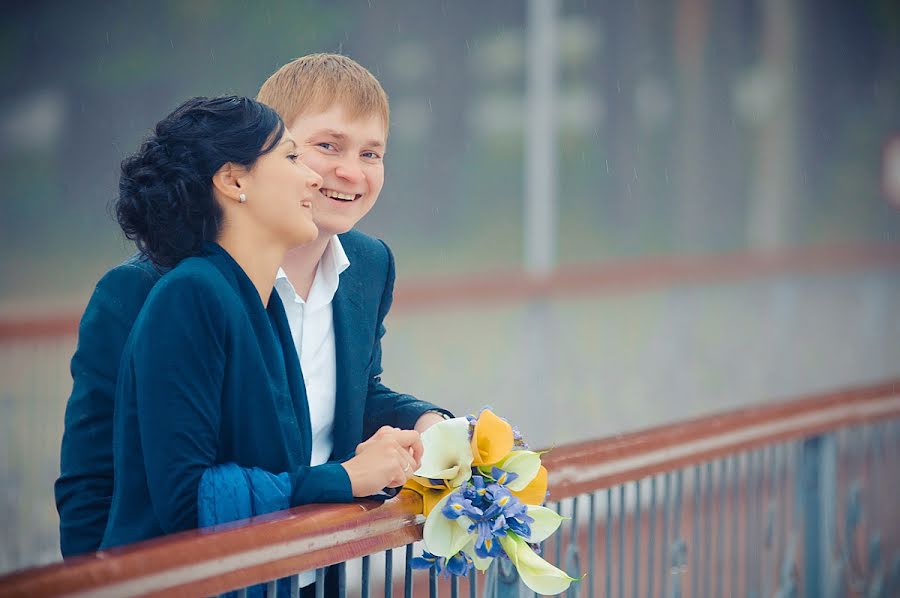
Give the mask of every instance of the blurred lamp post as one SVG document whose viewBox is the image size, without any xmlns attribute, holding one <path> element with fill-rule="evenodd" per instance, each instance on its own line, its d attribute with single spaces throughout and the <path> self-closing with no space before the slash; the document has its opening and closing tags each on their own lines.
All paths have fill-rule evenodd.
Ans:
<svg viewBox="0 0 900 598">
<path fill-rule="evenodd" d="M 882 188 L 885 196 L 889 203 L 900 209 L 900 134 L 896 134 L 884 145 L 882 164 Z"/>
<path fill-rule="evenodd" d="M 526 81 L 524 207 L 523 248 L 525 273 L 534 279 L 545 279 L 556 267 L 558 206 L 558 83 L 557 79 L 559 48 L 557 28 L 559 0 L 529 0 L 526 27 Z M 524 325 L 526 375 L 522 377 L 526 386 L 523 390 L 525 405 L 535 405 L 554 400 L 556 365 L 554 361 L 556 338 L 550 304 L 546 298 L 538 298 L 527 305 Z"/>
<path fill-rule="evenodd" d="M 529 0 L 526 29 L 527 60 L 526 69 L 525 175 L 524 188 L 525 198 L 523 242 L 525 272 L 539 278 L 554 269 L 556 258 L 557 196 L 558 189 L 557 170 L 558 117 L 557 90 L 558 39 L 557 28 L 558 0 Z"/>
</svg>

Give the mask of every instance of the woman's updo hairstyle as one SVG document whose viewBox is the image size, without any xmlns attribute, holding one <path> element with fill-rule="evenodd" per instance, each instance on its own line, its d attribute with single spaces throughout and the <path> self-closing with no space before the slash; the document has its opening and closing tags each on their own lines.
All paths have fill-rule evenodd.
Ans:
<svg viewBox="0 0 900 598">
<path fill-rule="evenodd" d="M 276 147 L 284 131 L 284 125 L 277 113 L 266 105 L 244 97 L 226 96 L 215 98 L 196 97 L 186 101 L 159 123 L 139 151 L 122 162 L 118 198 L 115 205 L 116 217 L 126 237 L 135 242 L 139 250 L 160 268 L 171 268 L 185 258 L 199 253 L 204 243 L 216 240 L 222 221 L 222 210 L 212 194 L 212 176 L 228 162 L 251 168 L 256 160 Z"/>
</svg>

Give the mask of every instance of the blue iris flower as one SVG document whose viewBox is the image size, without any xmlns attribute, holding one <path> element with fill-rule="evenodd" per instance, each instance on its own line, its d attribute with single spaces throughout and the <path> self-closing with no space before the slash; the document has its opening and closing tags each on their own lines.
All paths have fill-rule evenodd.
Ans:
<svg viewBox="0 0 900 598">
<path fill-rule="evenodd" d="M 493 522 L 484 519 L 475 523 L 470 527 L 470 531 L 477 531 L 477 538 L 475 542 L 475 551 L 478 556 L 482 558 L 486 558 L 495 557 L 502 553 L 502 548 L 500 543 L 496 538 L 497 535 L 505 535 L 505 530 L 498 534 L 493 531 Z"/>
<path fill-rule="evenodd" d="M 465 497 L 464 492 L 456 491 L 449 495 L 448 499 L 441 512 L 445 516 L 449 519 L 454 520 L 463 515 L 472 519 L 477 519 L 483 516 L 482 510 L 474 506 L 471 500 Z"/>
<path fill-rule="evenodd" d="M 473 563 L 470 557 L 461 551 L 446 561 L 445 572 L 449 578 L 450 574 L 462 577 L 468 575 L 473 566 Z"/>
<path fill-rule="evenodd" d="M 519 475 L 515 473 L 505 471 L 497 467 L 492 467 L 491 475 L 495 481 L 498 485 L 505 486 L 519 477 Z"/>
<path fill-rule="evenodd" d="M 413 569 L 429 569 L 433 567 L 437 570 L 435 571 L 440 574 L 444 565 L 445 559 L 432 554 L 424 550 L 422 556 L 412 558 L 410 561 L 410 567 Z"/>
</svg>

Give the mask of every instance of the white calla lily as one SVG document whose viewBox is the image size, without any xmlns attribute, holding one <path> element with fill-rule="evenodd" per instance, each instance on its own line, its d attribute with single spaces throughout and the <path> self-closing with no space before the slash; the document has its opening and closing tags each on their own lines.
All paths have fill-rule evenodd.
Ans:
<svg viewBox="0 0 900 598">
<path fill-rule="evenodd" d="M 439 422 L 427 429 L 421 436 L 424 449 L 420 467 L 414 474 L 422 478 L 447 480 L 451 487 L 458 487 L 471 477 L 473 457 L 470 441 L 468 435 L 469 423 L 466 418 L 456 418 Z"/>
<path fill-rule="evenodd" d="M 423 530 L 423 538 L 428 551 L 432 554 L 448 558 L 452 557 L 471 541 L 472 534 L 466 531 L 471 522 L 467 517 L 462 516 L 453 521 L 442 514 L 442 510 L 451 496 L 449 494 L 439 501 L 426 519 Z"/>
<path fill-rule="evenodd" d="M 532 482 L 540 469 L 541 465 L 540 453 L 526 450 L 520 450 L 518 451 L 513 451 L 496 466 L 502 470 L 519 475 L 516 479 L 506 485 L 509 490 L 517 492 L 522 490 Z"/>
<path fill-rule="evenodd" d="M 550 509 L 540 506 L 527 506 L 527 514 L 535 520 L 530 524 L 531 534 L 525 539 L 532 544 L 542 542 L 555 532 L 560 526 L 564 518 L 554 511 Z"/>
<path fill-rule="evenodd" d="M 527 544 L 524 540 L 511 534 L 499 538 L 501 544 L 514 565 L 522 581 L 534 592 L 544 595 L 555 595 L 564 592 L 575 579 L 569 576 L 563 571 L 552 565 L 536 554 Z"/>
</svg>

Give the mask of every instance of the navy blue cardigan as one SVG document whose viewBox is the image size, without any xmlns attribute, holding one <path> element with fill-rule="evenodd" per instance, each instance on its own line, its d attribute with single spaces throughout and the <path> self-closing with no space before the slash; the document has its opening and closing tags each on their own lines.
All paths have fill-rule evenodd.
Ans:
<svg viewBox="0 0 900 598">
<path fill-rule="evenodd" d="M 133 259 L 111 270 L 98 284 L 81 322 L 78 348 L 72 360 L 73 390 L 67 406 L 65 432 L 62 445 L 61 474 L 56 484 L 57 507 L 60 514 L 61 549 L 65 557 L 98 549 L 107 521 L 113 489 L 113 459 L 112 450 L 113 394 L 122 348 L 140 309 L 159 275 L 147 262 Z M 436 406 L 392 391 L 381 383 L 381 339 L 385 332 L 383 321 L 391 306 L 394 277 L 394 259 L 385 243 L 351 230 L 339 237 L 352 264 L 343 274 L 333 305 L 337 358 L 337 388 L 334 439 L 333 459 L 340 459 L 350 455 L 356 445 L 382 425 L 411 428 L 420 415 Z"/>
</svg>

